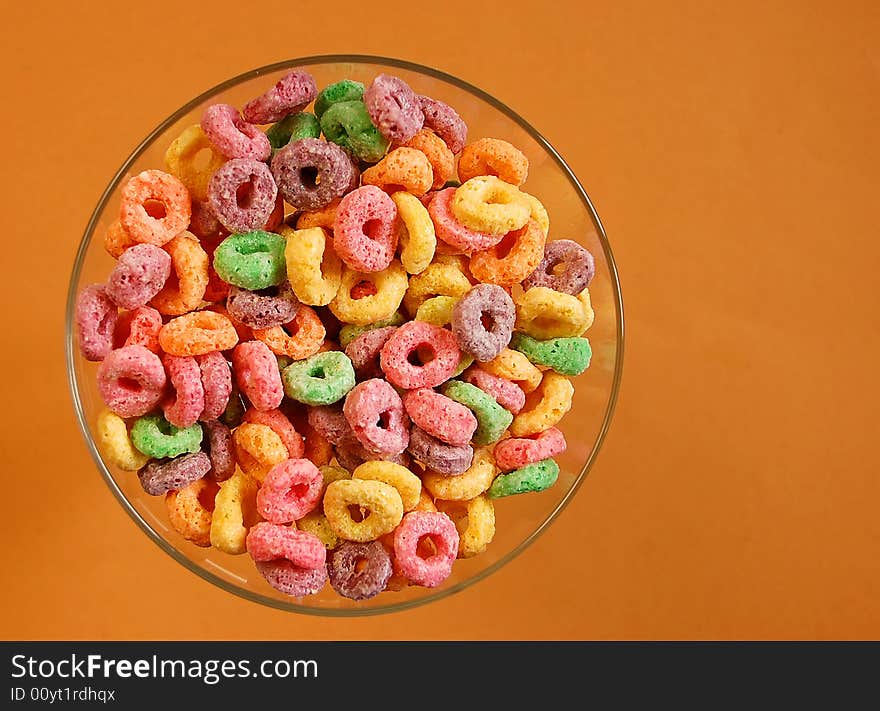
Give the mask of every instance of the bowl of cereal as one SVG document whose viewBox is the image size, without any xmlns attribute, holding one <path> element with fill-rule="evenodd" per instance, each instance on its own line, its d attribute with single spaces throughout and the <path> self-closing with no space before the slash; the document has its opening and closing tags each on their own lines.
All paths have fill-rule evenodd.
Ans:
<svg viewBox="0 0 880 711">
<path fill-rule="evenodd" d="M 587 193 L 556 150 L 522 118 L 485 92 L 443 72 L 402 61 L 370 56 L 319 56 L 283 62 L 244 73 L 197 96 L 165 120 L 127 158 L 98 202 L 76 255 L 67 302 L 66 353 L 72 400 L 85 441 L 106 484 L 140 528 L 179 563 L 224 590 L 272 607 L 309 614 L 364 615 L 407 609 L 460 591 L 508 563 L 545 531 L 575 494 L 593 464 L 609 426 L 619 388 L 623 349 L 622 300 L 610 245 Z"/>
</svg>

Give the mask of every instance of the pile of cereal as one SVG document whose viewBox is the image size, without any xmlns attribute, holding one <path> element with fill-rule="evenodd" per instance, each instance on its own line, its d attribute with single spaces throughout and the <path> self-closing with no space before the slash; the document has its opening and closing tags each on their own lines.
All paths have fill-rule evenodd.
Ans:
<svg viewBox="0 0 880 711">
<path fill-rule="evenodd" d="M 588 368 L 592 350 L 583 334 L 594 320 L 587 287 L 595 273 L 592 254 L 567 238 L 548 242 L 549 216 L 537 198 L 519 189 L 529 173 L 527 156 L 505 140 L 482 138 L 467 144 L 465 123 L 451 106 L 414 92 L 401 78 L 379 74 L 369 86 L 347 79 L 318 90 L 310 74 L 294 70 L 241 109 L 215 103 L 167 148 L 164 171 L 147 170 L 127 180 L 122 190 L 119 217 L 106 232 L 105 249 L 117 261 L 105 284 L 85 286 L 77 302 L 76 323 L 81 353 L 98 364 L 96 382 L 106 406 L 95 426 L 107 461 L 136 475 L 147 494 L 165 497 L 170 523 L 187 541 L 231 554 L 248 553 L 269 585 L 295 598 L 319 592 L 328 581 L 338 594 L 358 601 L 408 585 L 438 586 L 450 575 L 454 560 L 483 553 L 495 533 L 494 499 L 551 487 L 560 472 L 553 458 L 567 447 L 557 424 L 572 404 L 572 377 Z"/>
</svg>

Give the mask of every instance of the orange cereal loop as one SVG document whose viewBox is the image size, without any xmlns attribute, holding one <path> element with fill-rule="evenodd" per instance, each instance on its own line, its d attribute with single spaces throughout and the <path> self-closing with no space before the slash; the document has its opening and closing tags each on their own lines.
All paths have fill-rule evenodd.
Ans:
<svg viewBox="0 0 880 711">
<path fill-rule="evenodd" d="M 224 164 L 225 158 L 213 148 L 211 143 L 198 124 L 186 128 L 169 146 L 164 157 L 166 170 L 180 180 L 185 186 L 194 200 L 206 201 L 209 182 L 214 172 Z"/>
<path fill-rule="evenodd" d="M 296 229 L 304 229 L 312 227 L 322 227 L 328 230 L 332 233 L 336 217 L 336 212 L 341 198 L 335 198 L 327 205 L 317 210 L 307 211 L 302 213 L 297 217 L 296 224 Z"/>
<path fill-rule="evenodd" d="M 160 246 L 164 245 L 188 227 L 191 217 L 191 203 L 190 196 L 184 184 L 176 177 L 158 170 L 147 170 L 129 179 L 123 186 L 120 207 L 120 219 L 122 226 L 135 242 L 148 243 Z"/>
<path fill-rule="evenodd" d="M 543 257 L 546 235 L 537 221 L 532 219 L 523 227 L 509 233 L 497 244 L 484 251 L 474 253 L 469 264 L 471 273 L 477 280 L 507 287 L 520 283 L 535 270 Z"/>
<path fill-rule="evenodd" d="M 285 325 L 264 329 L 253 329 L 253 336 L 267 345 L 273 353 L 289 357 L 295 360 L 301 360 L 318 352 L 324 342 L 326 330 L 315 310 L 305 304 L 301 304 L 294 319 Z"/>
<path fill-rule="evenodd" d="M 414 148 L 400 147 L 387 154 L 380 162 L 364 171 L 362 175 L 362 185 L 374 185 L 390 194 L 402 190 L 418 196 L 423 195 L 431 189 L 434 180 L 432 167 L 425 153 Z"/>
<path fill-rule="evenodd" d="M 535 390 L 542 381 L 543 373 L 533 364 L 528 359 L 523 353 L 511 349 L 505 348 L 496 358 L 486 363 L 481 363 L 480 367 L 491 374 L 511 381 L 518 385 L 526 394 Z"/>
<path fill-rule="evenodd" d="M 428 159 L 433 171 L 433 179 L 432 188 L 437 190 L 443 187 L 447 182 L 455 177 L 455 156 L 442 139 L 429 129 L 422 128 L 404 145 L 422 152 Z"/>
<path fill-rule="evenodd" d="M 159 332 L 159 343 L 163 351 L 170 355 L 185 356 L 201 355 L 216 350 L 228 350 L 235 346 L 238 341 L 238 337 L 230 318 L 209 310 L 191 312 L 173 319 L 163 326 Z"/>
<path fill-rule="evenodd" d="M 167 492 L 165 500 L 168 512 L 169 521 L 174 529 L 186 539 L 201 547 L 207 547 L 211 546 L 210 533 L 216 495 L 219 490 L 219 486 L 213 479 L 203 478 L 193 482 L 179 490 Z"/>
<path fill-rule="evenodd" d="M 280 436 L 272 429 L 266 425 L 254 423 L 244 423 L 235 429 L 233 436 L 237 460 L 241 470 L 254 477 L 257 481 L 262 482 L 269 470 L 274 466 L 287 459 L 289 454 Z"/>
<path fill-rule="evenodd" d="M 209 280 L 209 262 L 207 254 L 196 237 L 186 230 L 172 239 L 164 248 L 172 257 L 172 272 L 161 291 L 149 303 L 162 314 L 174 316 L 188 313 L 201 305 Z"/>
<path fill-rule="evenodd" d="M 321 467 L 329 464 L 334 455 L 333 448 L 331 442 L 305 422 L 302 429 L 305 443 L 304 457 L 312 462 L 316 466 Z"/>
<path fill-rule="evenodd" d="M 118 259 L 125 250 L 133 245 L 137 244 L 127 233 L 122 226 L 118 219 L 111 223 L 104 235 L 104 248 L 114 259 Z"/>
<path fill-rule="evenodd" d="M 460 156 L 458 168 L 459 178 L 462 183 L 474 177 L 486 175 L 495 176 L 507 183 L 518 186 L 525 182 L 528 172 L 528 160 L 522 152 L 510 143 L 501 139 L 483 138 L 465 146 Z"/>
</svg>

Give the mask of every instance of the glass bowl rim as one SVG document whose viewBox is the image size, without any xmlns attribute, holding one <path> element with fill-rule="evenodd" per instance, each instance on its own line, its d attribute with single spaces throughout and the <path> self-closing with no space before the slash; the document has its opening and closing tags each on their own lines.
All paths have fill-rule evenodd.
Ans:
<svg viewBox="0 0 880 711">
<path fill-rule="evenodd" d="M 221 589 L 250 601 L 285 611 L 326 617 L 358 617 L 403 611 L 443 599 L 465 589 L 489 576 L 517 557 L 546 530 L 573 498 L 590 470 L 604 441 L 614 413 L 621 381 L 624 351 L 624 326 L 623 303 L 617 268 L 605 230 L 588 194 L 561 155 L 532 125 L 502 102 L 478 87 L 440 70 L 409 61 L 375 55 L 347 54 L 327 54 L 284 60 L 243 72 L 204 91 L 174 112 L 151 131 L 128 156 L 103 192 L 90 218 L 77 251 L 69 283 L 65 322 L 65 349 L 68 383 L 81 434 L 106 484 L 133 521 L 167 554 L 191 572 Z M 145 520 L 123 494 L 104 462 L 89 429 L 81 402 L 76 374 L 73 329 L 77 288 L 83 263 L 100 216 L 130 167 L 157 138 L 182 117 L 210 98 L 245 81 L 283 70 L 306 66 L 333 63 L 372 64 L 403 69 L 449 83 L 481 99 L 516 123 L 555 160 L 586 207 L 595 226 L 611 276 L 617 323 L 617 355 L 610 396 L 600 431 L 577 477 L 560 501 L 535 530 L 508 553 L 475 574 L 447 588 L 442 588 L 417 599 L 399 601 L 380 606 L 360 608 L 320 608 L 273 598 L 239 587 L 193 562 L 174 547 Z"/>
</svg>

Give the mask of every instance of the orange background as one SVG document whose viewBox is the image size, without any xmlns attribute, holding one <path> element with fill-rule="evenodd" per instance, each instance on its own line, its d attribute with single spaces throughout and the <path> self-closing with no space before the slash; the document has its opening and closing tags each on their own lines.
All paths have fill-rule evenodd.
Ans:
<svg viewBox="0 0 880 711">
<path fill-rule="evenodd" d="M 414 2 L 353 3 L 260 2 L 260 11 L 242 11 L 242 2 L 82 3 L 68 14 L 61 3 L 31 0 L 4 7 L 2 146 L 4 306 L 2 445 L 2 595 L 0 635 L 5 638 L 655 638 L 880 637 L 880 474 L 877 457 L 880 241 L 876 208 L 880 158 L 880 6 L 871 2 L 632 3 L 628 2 L 507 3 L 519 11 L 479 10 L 473 1 L 434 3 L 427 14 Z M 621 271 L 628 327 L 623 389 L 610 435 L 589 478 L 560 520 L 524 555 L 488 580 L 439 604 L 382 618 L 336 620 L 303 617 L 265 609 L 213 588 L 169 559 L 130 521 L 97 474 L 77 431 L 66 385 L 62 353 L 63 307 L 73 255 L 92 208 L 121 161 L 149 130 L 193 95 L 245 69 L 295 56 L 343 52 L 386 54 L 438 67 L 488 90 L 533 123 L 561 151 L 590 192 L 608 231 Z"/>
</svg>

